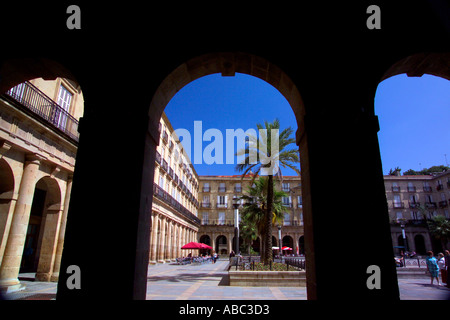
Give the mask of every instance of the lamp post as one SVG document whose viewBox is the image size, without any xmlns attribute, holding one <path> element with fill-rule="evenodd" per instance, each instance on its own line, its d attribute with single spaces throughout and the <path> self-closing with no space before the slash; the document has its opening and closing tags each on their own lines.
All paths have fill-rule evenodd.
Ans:
<svg viewBox="0 0 450 320">
<path fill-rule="evenodd" d="M 406 261 L 407 243 L 405 230 L 406 224 L 406 220 L 404 219 L 399 219 L 400 226 L 402 231 L 402 235 L 404 247 L 403 260 L 404 267 L 406 267 Z"/>
<path fill-rule="evenodd" d="M 235 250 L 236 256 L 239 252 L 239 208 L 238 210 L 239 205 L 239 201 L 238 197 L 234 196 L 233 198 L 234 218 L 235 238 L 236 243 L 235 244 Z"/>
<path fill-rule="evenodd" d="M 281 240 L 281 225 L 278 225 L 278 234 L 279 246 L 279 250 L 280 258 L 282 261 L 282 256 L 281 243 L 282 245 Z"/>
</svg>

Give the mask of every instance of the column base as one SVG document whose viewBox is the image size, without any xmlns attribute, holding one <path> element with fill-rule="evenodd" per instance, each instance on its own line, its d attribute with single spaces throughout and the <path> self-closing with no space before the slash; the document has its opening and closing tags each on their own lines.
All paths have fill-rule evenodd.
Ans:
<svg viewBox="0 0 450 320">
<path fill-rule="evenodd" d="M 35 280 L 43 282 L 50 282 L 51 277 L 50 273 L 36 273 L 35 278 Z"/>
<path fill-rule="evenodd" d="M 5 294 L 19 291 L 24 290 L 26 287 L 27 286 L 23 284 L 17 279 L 9 279 L 5 280 L 0 280 L 0 291 Z"/>
</svg>

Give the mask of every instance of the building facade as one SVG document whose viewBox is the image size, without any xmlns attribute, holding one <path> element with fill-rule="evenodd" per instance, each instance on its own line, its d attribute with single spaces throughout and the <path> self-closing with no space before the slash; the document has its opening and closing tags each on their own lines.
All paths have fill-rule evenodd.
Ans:
<svg viewBox="0 0 450 320">
<path fill-rule="evenodd" d="M 414 251 L 419 254 L 424 255 L 427 251 L 432 250 L 436 253 L 442 250 L 442 246 L 441 241 L 437 240 L 430 234 L 426 220 L 440 214 L 450 220 L 450 211 L 449 207 L 450 199 L 450 171 L 432 175 L 422 175 L 400 176 L 390 175 L 384 176 L 386 195 L 391 223 L 391 234 L 394 247 L 404 247 L 404 243 L 402 229 L 404 229 L 406 240 L 406 251 Z M 401 248 L 397 248 L 399 253 Z"/>
<path fill-rule="evenodd" d="M 227 255 L 232 251 L 236 251 L 235 226 L 235 217 L 233 203 L 233 198 L 242 196 L 249 187 L 252 179 L 252 175 L 247 175 L 243 180 L 240 175 L 233 175 L 231 176 L 200 176 L 199 203 L 200 201 L 199 216 L 201 220 L 201 226 L 198 233 L 200 242 L 205 243 L 213 247 L 214 251 L 221 255 Z M 285 191 L 289 196 L 282 198 L 283 203 L 288 209 L 284 216 L 284 220 L 281 226 L 281 234 L 282 246 L 286 246 L 293 249 L 288 253 L 304 253 L 304 236 L 301 189 L 301 181 L 299 176 L 285 176 L 282 183 L 276 179 L 276 188 Z M 278 247 L 279 239 L 278 230 L 278 226 L 274 225 L 272 232 L 272 242 L 274 247 Z M 261 244 L 261 239 L 259 238 L 251 244 L 254 251 L 260 252 Z M 238 209 L 242 208 L 243 201 L 241 199 Z M 239 244 L 242 245 L 242 238 L 240 238 Z"/>
<path fill-rule="evenodd" d="M 170 261 L 193 252 L 180 249 L 185 244 L 197 240 L 200 222 L 197 216 L 199 204 L 198 199 L 199 178 L 183 149 L 164 112 L 159 124 L 160 138 L 156 153 L 156 163 L 154 175 L 152 215 L 152 226 L 150 244 L 150 264 L 161 263 Z"/>
<path fill-rule="evenodd" d="M 0 287 L 9 289 L 19 287 L 18 272 L 35 272 L 37 281 L 57 281 L 63 247 L 65 227 L 70 196 L 78 142 L 78 120 L 83 113 L 84 104 L 82 91 L 77 83 L 65 79 L 45 80 L 38 78 L 19 84 L 0 96 Z"/>
</svg>

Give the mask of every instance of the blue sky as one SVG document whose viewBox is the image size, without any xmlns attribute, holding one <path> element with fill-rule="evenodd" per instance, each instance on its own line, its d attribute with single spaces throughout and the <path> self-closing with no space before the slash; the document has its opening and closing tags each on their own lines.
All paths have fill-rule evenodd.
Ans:
<svg viewBox="0 0 450 320">
<path fill-rule="evenodd" d="M 380 130 L 378 135 L 384 175 L 397 166 L 404 172 L 411 168 L 416 171 L 436 165 L 445 165 L 450 162 L 450 81 L 442 78 L 429 75 L 424 75 L 420 77 L 408 77 L 403 74 L 386 79 L 378 85 L 375 100 L 375 112 L 379 118 Z M 445 158 L 447 154 L 447 163 Z"/>
<path fill-rule="evenodd" d="M 383 165 L 383 172 L 387 174 L 390 168 L 400 167 L 404 171 L 411 169 L 417 170 L 434 165 L 446 164 L 444 153 L 450 161 L 450 131 L 449 127 L 450 111 L 450 82 L 442 78 L 426 75 L 420 78 L 409 78 L 405 75 L 400 75 L 384 80 L 378 87 L 374 98 L 375 112 L 378 116 L 381 130 L 378 134 Z M 221 130 L 225 144 L 226 129 L 256 129 L 256 123 L 261 123 L 265 120 L 271 121 L 278 117 L 282 128 L 291 127 L 296 131 L 297 127 L 294 114 L 286 99 L 274 87 L 262 80 L 248 75 L 237 73 L 235 77 L 223 77 L 219 74 L 209 75 L 196 80 L 183 87 L 172 99 L 166 107 L 165 111 L 174 129 L 185 128 L 191 133 L 191 144 L 194 140 L 194 121 L 202 121 L 202 132 L 212 128 Z M 209 164 L 194 164 L 198 175 L 229 175 L 238 174 L 235 170 L 235 164 Z M 296 175 L 293 170 L 283 168 L 283 175 Z M 203 149 L 212 142 L 203 141 Z M 297 148 L 293 143 L 292 148 Z"/>
</svg>

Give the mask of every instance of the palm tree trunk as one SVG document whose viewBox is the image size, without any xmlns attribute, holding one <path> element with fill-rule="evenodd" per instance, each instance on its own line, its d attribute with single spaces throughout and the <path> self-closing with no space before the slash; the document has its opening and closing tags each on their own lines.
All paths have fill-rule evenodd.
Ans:
<svg viewBox="0 0 450 320">
<path fill-rule="evenodd" d="M 273 260 L 272 255 L 272 218 L 273 196 L 273 176 L 269 174 L 268 178 L 268 182 L 267 203 L 266 224 L 265 247 L 265 251 L 264 264 L 267 265 Z"/>
</svg>

